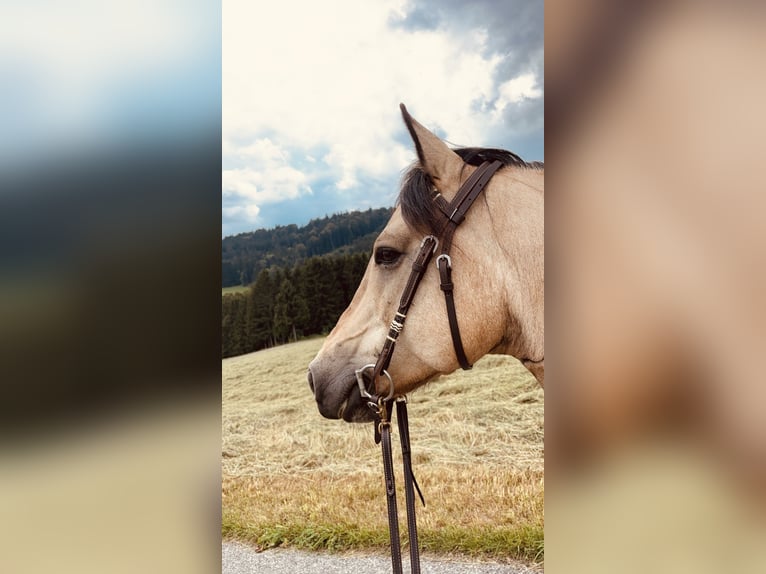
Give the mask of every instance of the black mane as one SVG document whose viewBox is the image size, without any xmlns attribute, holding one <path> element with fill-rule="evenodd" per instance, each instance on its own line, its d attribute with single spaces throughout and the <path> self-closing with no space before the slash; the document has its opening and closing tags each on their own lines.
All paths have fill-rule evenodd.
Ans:
<svg viewBox="0 0 766 574">
<path fill-rule="evenodd" d="M 397 204 L 401 207 L 404 220 L 411 227 L 423 233 L 437 233 L 445 217 L 433 201 L 434 192 L 435 188 L 429 175 L 425 172 L 420 164 L 415 164 L 404 175 Z M 502 162 L 504 166 L 514 166 L 529 169 L 544 169 L 544 162 L 526 162 L 512 152 L 505 150 L 493 148 L 481 148 L 472 147 L 453 149 L 468 165 L 479 166 L 484 162 L 498 160 Z"/>
</svg>

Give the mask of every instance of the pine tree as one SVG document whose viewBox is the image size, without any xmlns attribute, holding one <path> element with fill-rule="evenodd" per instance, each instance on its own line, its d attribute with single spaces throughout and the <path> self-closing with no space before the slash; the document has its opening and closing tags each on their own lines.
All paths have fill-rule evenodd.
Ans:
<svg viewBox="0 0 766 574">
<path fill-rule="evenodd" d="M 285 278 L 281 283 L 274 303 L 274 334 L 277 341 L 282 342 L 289 341 L 290 337 L 297 341 L 298 335 L 303 335 L 303 327 L 309 319 L 308 305 L 290 278 Z"/>
</svg>

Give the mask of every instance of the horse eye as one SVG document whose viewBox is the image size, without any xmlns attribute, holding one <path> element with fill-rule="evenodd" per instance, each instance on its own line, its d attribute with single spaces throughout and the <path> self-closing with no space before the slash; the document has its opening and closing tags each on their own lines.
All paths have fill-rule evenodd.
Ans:
<svg viewBox="0 0 766 574">
<path fill-rule="evenodd" d="M 375 250 L 375 263 L 379 265 L 390 266 L 394 265 L 398 261 L 401 256 L 400 252 L 392 248 L 386 247 L 380 247 Z"/>
</svg>

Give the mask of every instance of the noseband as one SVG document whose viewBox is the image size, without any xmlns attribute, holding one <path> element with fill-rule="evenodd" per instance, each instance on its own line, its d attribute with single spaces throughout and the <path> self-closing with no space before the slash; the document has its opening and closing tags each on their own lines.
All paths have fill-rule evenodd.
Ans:
<svg viewBox="0 0 766 574">
<path fill-rule="evenodd" d="M 422 241 L 383 347 L 376 363 L 367 365 L 355 372 L 361 396 L 366 398 L 375 415 L 375 441 L 382 444 L 384 468 L 387 496 L 393 570 L 394 574 L 402 574 L 402 567 L 390 433 L 391 409 L 393 402 L 397 402 L 397 414 L 403 457 L 411 565 L 411 573 L 420 574 L 420 569 L 413 485 L 424 500 L 412 473 L 409 441 L 409 433 L 405 396 L 396 397 L 393 381 L 387 370 L 392 357 L 397 339 L 402 330 L 414 296 L 432 258 L 441 242 L 441 249 L 436 261 L 440 279 L 440 287 L 444 294 L 453 347 L 460 366 L 466 370 L 472 367 L 466 357 L 460 335 L 453 294 L 455 289 L 452 280 L 452 262 L 449 254 L 456 229 L 465 218 L 466 213 L 494 175 L 503 164 L 496 160 L 485 162 L 465 181 L 452 201 L 448 203 L 438 191 L 432 200 L 446 218 L 438 234 L 439 239 L 433 235 L 426 236 Z M 364 374 L 372 369 L 373 392 L 368 392 Z M 388 382 L 387 389 L 381 388 L 380 382 L 384 377 Z"/>
</svg>

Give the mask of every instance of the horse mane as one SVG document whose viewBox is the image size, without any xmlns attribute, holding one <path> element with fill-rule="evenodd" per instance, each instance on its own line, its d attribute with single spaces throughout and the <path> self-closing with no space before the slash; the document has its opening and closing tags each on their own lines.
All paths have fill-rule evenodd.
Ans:
<svg viewBox="0 0 766 574">
<path fill-rule="evenodd" d="M 418 162 L 403 175 L 401 190 L 396 204 L 401 207 L 403 218 L 410 227 L 424 233 L 437 233 L 445 217 L 433 201 L 435 188 L 431 179 Z M 506 150 L 491 148 L 465 147 L 453 149 L 463 160 L 467 164 L 479 167 L 483 162 L 498 160 L 505 166 L 513 166 L 528 169 L 544 169 L 544 163 L 536 161 L 532 162 L 526 162 L 514 153 Z"/>
</svg>

